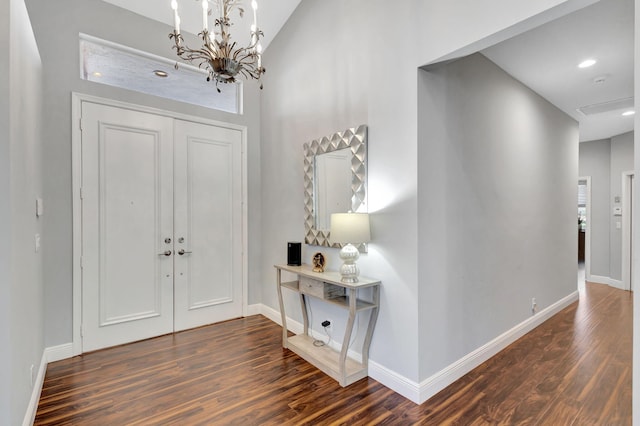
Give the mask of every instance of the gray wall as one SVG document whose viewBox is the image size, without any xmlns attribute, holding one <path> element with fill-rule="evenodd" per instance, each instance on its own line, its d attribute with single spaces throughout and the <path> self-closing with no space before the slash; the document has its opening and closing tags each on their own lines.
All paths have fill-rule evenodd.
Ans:
<svg viewBox="0 0 640 426">
<path fill-rule="evenodd" d="M 48 232 L 43 241 L 45 252 L 46 299 L 45 316 L 47 347 L 72 342 L 72 215 L 71 172 L 71 92 L 78 92 L 236 124 L 248 125 L 248 140 L 249 234 L 252 240 L 260 240 L 260 205 L 259 90 L 256 84 L 245 84 L 244 115 L 239 116 L 86 81 L 80 80 L 79 63 L 78 32 L 84 33 L 168 58 L 175 58 L 168 35 L 172 28 L 168 26 L 98 0 L 62 0 L 53 2 L 46 0 L 26 0 L 45 69 L 45 112 L 44 128 L 48 138 L 44 154 L 47 159 L 44 165 L 46 214 L 45 223 Z M 259 263 L 259 246 L 251 244 L 249 248 L 249 303 L 257 303 L 261 299 L 255 268 Z"/>
<path fill-rule="evenodd" d="M 634 132 L 629 132 L 611 138 L 610 173 L 611 171 L 610 194 L 611 205 L 610 210 L 610 278 L 617 280 L 622 280 L 622 229 L 617 229 L 617 223 L 622 221 L 622 217 L 612 215 L 613 207 L 622 207 L 622 173 L 632 171 L 634 167 L 633 157 L 634 153 L 634 148 L 633 144 Z M 615 197 L 620 196 L 621 202 L 615 204 Z"/>
<path fill-rule="evenodd" d="M 0 391 L 0 424 L 8 424 L 11 411 L 11 369 L 10 336 L 11 276 L 10 250 L 11 242 L 9 238 L 0 238 L 0 349 Z M 9 97 L 10 81 L 10 49 L 2 49 L 0 55 L 0 199 L 7 201 L 10 197 L 10 134 L 9 127 L 11 106 Z M 9 46 L 11 25 L 10 12 L 10 3 L 3 0 L 0 4 L 0 45 Z M 5 235 L 10 234 L 11 212 L 11 207 L 9 203 L 3 201 L 0 205 L 0 231 Z"/>
<path fill-rule="evenodd" d="M 418 170 L 424 167 L 417 157 L 423 141 L 418 139 L 418 99 L 418 67 L 482 39 L 477 48 L 507 36 L 520 23 L 535 15 L 537 24 L 549 18 L 544 12 L 556 5 L 571 7 L 583 2 L 542 1 L 497 1 L 489 7 L 479 2 L 428 2 L 412 0 L 390 10 L 390 4 L 380 0 L 321 0 L 302 2 L 265 54 L 266 77 L 262 103 L 262 178 L 263 232 L 261 277 L 263 282 L 263 303 L 277 310 L 273 264 L 284 261 L 286 241 L 303 239 L 302 143 L 362 123 L 369 125 L 369 208 L 372 224 L 372 240 L 369 253 L 359 259 L 361 274 L 382 279 L 381 311 L 370 351 L 374 366 L 381 366 L 417 386 L 439 368 L 463 355 L 459 336 L 452 336 L 452 348 L 436 329 L 443 324 L 443 318 L 423 316 L 419 301 L 435 295 L 432 304 L 455 302 L 439 299 L 438 283 L 419 276 L 418 266 L 427 256 L 422 250 L 419 254 L 418 232 L 424 221 L 418 218 L 418 185 L 426 184 Z M 543 307 L 568 294 L 565 284 L 568 275 L 564 267 L 558 267 L 560 287 L 522 297 L 529 302 L 514 307 L 508 318 L 492 319 L 492 311 L 485 311 L 482 318 L 475 318 L 483 344 L 527 315 L 531 297 L 536 296 Z M 313 304 L 314 328 L 321 330 L 317 323 L 326 318 L 337 319 L 333 337 L 341 338 L 341 313 L 321 304 Z M 573 199 L 577 168 L 577 148 L 562 147 L 562 158 L 552 163 L 554 167 L 573 153 L 567 169 L 554 175 L 562 181 L 571 173 Z M 334 269 L 338 262 L 336 250 L 305 246 L 304 260 L 318 249 L 327 254 Z M 565 257 L 566 232 L 551 239 L 561 259 Z M 487 304 L 503 302 L 506 297 L 494 288 L 484 295 Z M 286 301 L 288 311 L 293 312 L 298 302 L 291 296 Z M 571 281 L 575 288 L 575 262 L 571 262 Z M 456 275 L 456 269 L 438 270 L 443 273 Z M 559 217 L 565 214 L 564 204 L 560 203 Z M 577 249 L 572 243 L 570 256 Z M 432 209 L 441 207 L 434 201 Z M 572 202 L 571 219 L 575 216 Z M 545 262 L 535 258 L 530 262 Z"/>
<path fill-rule="evenodd" d="M 590 270 L 591 274 L 602 277 L 610 277 L 610 241 L 609 237 L 610 221 L 610 192 L 611 188 L 610 181 L 611 174 L 610 167 L 610 139 L 596 141 L 582 142 L 579 146 L 579 177 L 591 176 L 591 204 L 590 231 L 591 249 Z"/>
<path fill-rule="evenodd" d="M 434 373 L 530 317 L 532 298 L 536 297 L 539 310 L 576 291 L 576 259 L 575 193 L 577 170 L 578 127 L 575 121 L 499 68 L 480 53 L 419 73 L 419 146 L 418 150 L 420 303 L 421 372 Z"/>
<path fill-rule="evenodd" d="M 0 221 L 4 237 L 0 246 L 0 346 L 0 424 L 13 425 L 22 423 L 32 393 L 31 378 L 31 367 L 37 373 L 44 349 L 43 324 L 43 269 L 42 252 L 34 253 L 34 237 L 36 233 L 43 234 L 42 222 L 35 217 L 35 199 L 42 194 L 42 139 L 41 130 L 42 66 L 23 0 L 12 0 L 1 4 L 3 28 L 10 32 L 10 40 L 2 46 L 8 46 L 1 55 L 0 66 L 2 73 L 2 99 L 0 103 L 0 127 L 3 133 L 0 139 L 0 167 L 2 174 L 0 181 L 0 198 L 4 200 L 0 209 Z"/>
<path fill-rule="evenodd" d="M 633 142 L 634 133 L 630 132 L 607 139 L 579 143 L 579 176 L 591 176 L 591 264 L 590 268 L 592 276 L 622 280 L 622 260 L 621 256 L 622 242 L 622 229 L 617 229 L 616 222 L 621 222 L 623 218 L 613 216 L 613 207 L 622 207 L 622 203 L 615 203 L 615 197 L 622 197 L 622 173 L 633 170 L 633 157 L 634 153 Z"/>
<path fill-rule="evenodd" d="M 278 306 L 272 264 L 286 262 L 286 241 L 301 241 L 304 237 L 303 143 L 361 124 L 369 124 L 369 210 L 371 214 L 372 238 L 368 254 L 361 256 L 358 262 L 362 275 L 382 280 L 381 309 L 371 348 L 371 359 L 404 376 L 417 380 L 417 269 L 415 223 L 415 139 L 410 129 L 402 125 L 408 111 L 401 99 L 406 89 L 394 94 L 391 82 L 380 85 L 370 74 L 375 51 L 368 41 L 374 27 L 370 19 L 352 19 L 365 9 L 375 17 L 381 8 L 359 1 L 333 1 L 303 1 L 269 48 L 265 57 L 267 71 L 262 101 L 263 264 L 263 303 L 277 310 Z M 320 331 L 319 321 L 332 319 L 332 336 L 340 342 L 346 321 L 345 312 L 323 303 L 312 303 L 312 326 Z M 302 260 L 308 263 L 315 250 L 327 254 L 330 268 L 336 269 L 340 263 L 337 250 L 305 245 Z M 289 293 L 286 307 L 295 319 L 301 320 L 298 300 Z"/>
</svg>

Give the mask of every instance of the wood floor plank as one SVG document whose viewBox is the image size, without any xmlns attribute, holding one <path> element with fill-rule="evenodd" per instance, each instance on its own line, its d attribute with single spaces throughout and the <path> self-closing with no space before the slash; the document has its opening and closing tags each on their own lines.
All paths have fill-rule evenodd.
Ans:
<svg viewBox="0 0 640 426">
<path fill-rule="evenodd" d="M 417 405 L 368 377 L 345 388 L 293 353 L 281 347 L 281 328 L 260 315 L 235 320 L 95 352 L 49 364 L 36 416 L 35 425 L 397 425 L 631 425 L 632 293 L 588 283 L 579 300 L 423 404 Z"/>
</svg>

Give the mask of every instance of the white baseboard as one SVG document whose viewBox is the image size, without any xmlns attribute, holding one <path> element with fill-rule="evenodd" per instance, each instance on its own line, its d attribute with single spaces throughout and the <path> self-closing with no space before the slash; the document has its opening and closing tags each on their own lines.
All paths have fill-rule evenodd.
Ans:
<svg viewBox="0 0 640 426">
<path fill-rule="evenodd" d="M 261 314 L 262 304 L 252 304 L 247 306 L 244 316 L 251 316 Z"/>
<path fill-rule="evenodd" d="M 369 376 L 380 383 L 397 393 L 417 404 L 419 404 L 420 388 L 419 384 L 381 365 L 374 361 L 369 360 L 369 369 L 368 367 Z"/>
<path fill-rule="evenodd" d="M 478 366 L 492 357 L 512 343 L 547 320 L 572 303 L 578 300 L 580 294 L 576 291 L 531 317 L 479 348 L 441 370 L 419 384 L 393 371 L 374 361 L 369 360 L 369 376 L 389 388 L 417 404 L 421 404 Z M 282 325 L 280 312 L 266 305 L 262 305 L 260 313 L 277 324 Z M 298 322 L 287 318 L 287 328 L 294 333 L 301 333 L 304 327 Z M 357 358 L 359 354 L 350 352 L 350 356 Z"/>
<path fill-rule="evenodd" d="M 260 313 L 272 321 L 281 326 L 282 326 L 282 321 L 280 312 L 266 305 L 262 304 Z M 287 329 L 295 334 L 299 334 L 303 332 L 303 324 L 288 317 L 287 318 Z"/>
<path fill-rule="evenodd" d="M 419 398 L 411 400 L 420 404 L 422 403 L 478 366 L 492 357 L 512 343 L 547 320 L 572 303 L 578 300 L 579 293 L 576 291 L 524 321 L 514 327 L 486 344 L 446 367 L 420 383 L 419 390 Z"/>
<path fill-rule="evenodd" d="M 625 289 L 623 281 L 619 280 L 611 279 L 609 286 L 622 290 L 628 290 L 626 289 Z"/>
<path fill-rule="evenodd" d="M 609 285 L 609 286 L 620 289 L 625 290 L 623 282 L 620 280 L 613 279 L 609 277 L 600 276 L 596 275 L 590 275 L 589 279 L 586 280 L 592 282 L 596 283 Z"/>
<path fill-rule="evenodd" d="M 46 348 L 44 352 L 46 359 L 47 363 L 54 362 L 73 357 L 74 356 L 73 351 L 73 344 L 71 343 Z"/>
<path fill-rule="evenodd" d="M 46 349 L 43 353 L 36 377 L 34 382 L 31 396 L 22 424 L 24 426 L 29 426 L 33 425 L 37 411 L 37 409 L 46 371 L 47 364 Z"/>
<path fill-rule="evenodd" d="M 32 393 L 23 422 L 23 426 L 28 426 L 33 425 L 37 411 L 38 404 L 42 389 L 48 363 L 57 361 L 69 358 L 73 356 L 73 343 L 69 343 L 44 349 L 37 375 L 34 382 Z"/>
</svg>

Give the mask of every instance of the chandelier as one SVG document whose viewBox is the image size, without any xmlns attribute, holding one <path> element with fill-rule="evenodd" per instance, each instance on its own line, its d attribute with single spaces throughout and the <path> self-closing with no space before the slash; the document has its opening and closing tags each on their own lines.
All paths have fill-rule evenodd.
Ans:
<svg viewBox="0 0 640 426">
<path fill-rule="evenodd" d="M 252 39 L 247 47 L 238 47 L 236 42 L 231 41 L 230 28 L 232 24 L 229 17 L 230 13 L 237 9 L 241 18 L 245 14 L 240 0 L 195 0 L 201 2 L 203 30 L 197 35 L 202 39 L 203 43 L 199 49 L 192 49 L 185 45 L 180 32 L 180 18 L 178 12 L 178 0 L 171 0 L 171 4 L 174 14 L 174 31 L 169 34 L 169 38 L 174 40 L 177 55 L 184 60 L 197 63 L 199 67 L 208 70 L 207 81 L 215 81 L 219 93 L 218 83 L 234 83 L 239 73 L 247 79 L 253 78 L 259 81 L 265 70 L 261 63 L 261 56 L 262 50 L 260 40 L 264 33 L 257 27 L 257 0 L 252 0 L 253 20 L 250 34 Z M 210 2 L 217 9 L 215 14 L 213 30 L 209 32 L 209 17 L 215 13 L 208 7 Z"/>
</svg>

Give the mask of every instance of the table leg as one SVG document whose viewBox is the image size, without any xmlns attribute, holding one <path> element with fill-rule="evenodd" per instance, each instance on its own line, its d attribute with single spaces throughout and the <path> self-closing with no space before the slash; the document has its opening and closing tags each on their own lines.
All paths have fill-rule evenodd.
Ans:
<svg viewBox="0 0 640 426">
<path fill-rule="evenodd" d="M 340 383 L 342 386 L 346 386 L 346 360 L 354 324 L 356 316 L 356 289 L 349 289 L 349 315 L 345 330 L 339 361 L 340 374 L 341 378 Z"/>
<path fill-rule="evenodd" d="M 276 268 L 277 274 L 277 290 L 279 302 L 281 316 L 282 326 L 282 344 L 284 348 L 287 348 L 287 341 L 288 337 L 287 332 L 286 316 L 284 306 L 282 294 L 281 281 L 281 270 Z"/>
<path fill-rule="evenodd" d="M 371 310 L 370 316 L 368 324 L 367 330 L 363 344 L 362 355 L 362 362 L 365 367 L 368 367 L 369 350 L 372 338 L 373 331 L 377 320 L 379 309 L 379 286 L 373 286 L 373 303 L 377 306 Z"/>
<path fill-rule="evenodd" d="M 307 302 L 304 294 L 303 293 L 299 293 L 303 319 L 303 332 L 305 335 L 309 335 L 309 323 L 307 309 Z"/>
</svg>

